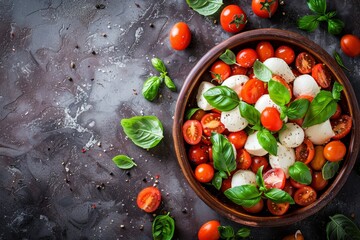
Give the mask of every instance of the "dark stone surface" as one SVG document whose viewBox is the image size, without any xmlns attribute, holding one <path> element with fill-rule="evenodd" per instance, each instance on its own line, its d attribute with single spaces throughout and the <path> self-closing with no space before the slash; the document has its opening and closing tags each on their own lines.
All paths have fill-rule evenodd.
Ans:
<svg viewBox="0 0 360 240">
<path fill-rule="evenodd" d="M 151 239 L 151 222 L 154 215 L 144 213 L 136 207 L 135 199 L 141 188 L 154 184 L 157 174 L 163 198 L 162 204 L 157 212 L 170 211 L 176 221 L 175 239 L 195 239 L 199 226 L 211 219 L 219 219 L 223 225 L 231 225 L 236 229 L 242 227 L 222 217 L 207 207 L 194 193 L 185 180 L 175 157 L 171 131 L 173 114 L 178 93 L 172 93 L 165 88 L 161 89 L 162 97 L 152 103 L 145 100 L 141 94 L 142 84 L 149 75 L 156 73 L 151 66 L 150 59 L 155 56 L 165 60 L 169 74 L 180 89 L 189 71 L 209 49 L 231 36 L 210 18 L 203 17 L 190 9 L 185 1 L 112 1 L 108 0 L 90 1 L 51 0 L 43 1 L 0 0 L 0 190 L 0 239 Z M 326 32 L 326 25 L 321 25 L 313 34 L 297 30 L 295 22 L 298 17 L 310 13 L 304 1 L 285 1 L 271 20 L 258 18 L 251 11 L 250 0 L 240 2 L 250 19 L 245 30 L 269 27 L 285 29 L 301 33 L 317 43 L 331 54 L 337 49 L 350 71 L 346 73 L 356 92 L 360 91 L 359 58 L 352 59 L 344 55 L 339 49 L 339 36 L 332 36 Z M 343 188 L 330 204 L 317 214 L 293 225 L 279 228 L 251 228 L 251 239 L 278 239 L 300 228 L 307 239 L 325 239 L 325 227 L 330 215 L 337 213 L 353 216 L 358 224 L 360 194 L 356 187 L 360 178 L 354 170 Z M 120 119 L 141 114 L 158 116 L 164 126 L 165 139 L 156 147 L 148 151 L 138 148 L 127 139 L 119 124 Z M 359 0 L 328 1 L 328 10 L 337 10 L 339 16 L 347 25 L 342 33 L 352 33 L 360 36 L 360 23 L 357 16 L 360 11 Z M 179 21 L 186 21 L 191 28 L 193 40 L 187 50 L 179 52 L 171 49 L 168 42 L 168 33 L 173 24 Z M 117 154 L 125 154 L 134 158 L 138 166 L 127 172 L 117 168 L 110 159 Z"/>
</svg>

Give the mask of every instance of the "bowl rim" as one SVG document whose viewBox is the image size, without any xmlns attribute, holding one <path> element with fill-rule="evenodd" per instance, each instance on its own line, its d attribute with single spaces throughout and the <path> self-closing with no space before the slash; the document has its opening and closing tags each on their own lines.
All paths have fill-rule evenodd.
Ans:
<svg viewBox="0 0 360 240">
<path fill-rule="evenodd" d="M 173 128 L 173 138 L 177 160 L 186 179 L 199 198 L 215 211 L 231 220 L 248 226 L 259 227 L 272 227 L 289 225 L 312 215 L 317 212 L 330 202 L 340 190 L 346 182 L 348 176 L 352 170 L 357 159 L 360 145 L 355 143 L 360 140 L 360 128 L 356 125 L 360 122 L 359 107 L 357 99 L 351 84 L 341 68 L 329 54 L 321 47 L 311 40 L 297 33 L 285 30 L 270 28 L 250 30 L 233 36 L 222 42 L 211 49 L 202 57 L 192 69 L 188 75 L 179 94 L 176 104 Z M 222 203 L 205 189 L 201 183 L 197 182 L 191 170 L 192 166 L 188 160 L 182 133 L 182 128 L 185 111 L 187 107 L 187 103 L 195 87 L 204 73 L 217 58 L 227 49 L 232 49 L 237 47 L 255 42 L 259 42 L 265 40 L 283 42 L 290 45 L 295 46 L 308 52 L 321 62 L 327 65 L 332 73 L 333 77 L 344 86 L 343 93 L 347 102 L 349 112 L 352 117 L 353 121 L 352 131 L 346 157 L 339 172 L 333 182 L 321 196 L 312 204 L 295 210 L 282 216 L 258 216 L 240 212 Z"/>
</svg>

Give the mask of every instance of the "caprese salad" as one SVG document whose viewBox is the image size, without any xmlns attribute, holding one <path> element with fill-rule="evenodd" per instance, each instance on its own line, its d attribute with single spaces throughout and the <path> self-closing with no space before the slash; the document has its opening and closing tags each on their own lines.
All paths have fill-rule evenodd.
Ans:
<svg viewBox="0 0 360 240">
<path fill-rule="evenodd" d="M 187 109 L 182 131 L 184 139 L 188 147 L 188 158 L 193 166 L 195 178 L 200 182 L 210 185 L 220 191 L 229 199 L 251 213 L 269 212 L 275 215 L 284 215 L 291 206 L 306 206 L 315 202 L 337 172 L 347 152 L 343 139 L 352 129 L 352 119 L 339 103 L 343 86 L 334 80 L 330 71 L 326 65 L 318 61 L 308 52 L 296 52 L 289 46 L 279 46 L 275 50 L 271 42 L 263 41 L 258 43 L 255 49 L 245 48 L 236 53 L 228 49 L 220 57 L 210 68 L 211 81 L 202 81 L 197 89 L 196 100 L 197 106 Z"/>
</svg>

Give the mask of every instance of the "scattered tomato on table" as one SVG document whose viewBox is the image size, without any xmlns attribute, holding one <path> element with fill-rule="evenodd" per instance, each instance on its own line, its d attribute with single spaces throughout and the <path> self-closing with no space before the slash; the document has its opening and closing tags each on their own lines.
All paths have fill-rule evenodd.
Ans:
<svg viewBox="0 0 360 240">
<path fill-rule="evenodd" d="M 342 51 L 347 55 L 351 57 L 355 57 L 359 55 L 360 53 L 360 39 L 356 36 L 352 34 L 347 34 L 341 37 L 340 43 Z"/>
<path fill-rule="evenodd" d="M 277 9 L 279 4 L 278 0 L 252 0 L 252 9 L 255 15 L 262 18 L 270 18 L 273 16 Z"/>
<path fill-rule="evenodd" d="M 198 239 L 201 240 L 216 240 L 220 239 L 220 234 L 218 230 L 218 227 L 222 226 L 221 225 L 219 221 L 215 220 L 210 220 L 202 225 L 199 230 L 198 233 Z"/>
<path fill-rule="evenodd" d="M 185 50 L 189 45 L 191 41 L 191 32 L 189 26 L 184 22 L 178 22 L 171 28 L 169 38 L 170 44 L 173 49 L 178 50 Z"/>
<path fill-rule="evenodd" d="M 158 188 L 151 186 L 145 188 L 140 191 L 137 197 L 137 205 L 138 207 L 146 212 L 151 213 L 157 210 L 161 202 L 161 193 Z"/>
<path fill-rule="evenodd" d="M 236 5 L 227 5 L 222 11 L 220 17 L 220 22 L 223 29 L 227 32 L 233 33 L 237 33 L 241 31 L 245 26 L 247 22 L 247 16 L 246 14 L 240 6 Z"/>
</svg>

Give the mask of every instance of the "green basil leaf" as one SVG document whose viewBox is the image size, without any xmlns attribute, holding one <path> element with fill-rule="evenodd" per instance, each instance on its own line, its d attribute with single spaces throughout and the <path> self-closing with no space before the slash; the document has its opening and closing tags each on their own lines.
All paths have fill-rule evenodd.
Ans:
<svg viewBox="0 0 360 240">
<path fill-rule="evenodd" d="M 327 8 L 326 4 L 326 0 L 307 0 L 307 4 L 310 10 L 314 12 L 322 15 L 326 13 L 326 8 Z"/>
<path fill-rule="evenodd" d="M 166 70 L 167 71 L 164 63 L 161 59 L 154 57 L 156 58 L 152 58 L 151 61 L 151 62 L 153 66 L 158 72 L 166 74 Z"/>
<path fill-rule="evenodd" d="M 228 189 L 224 192 L 225 196 L 233 202 L 239 205 L 246 207 L 251 207 L 258 203 L 259 202 L 261 198 L 261 194 L 257 188 L 256 186 L 249 184 L 248 185 L 244 185 L 238 186 Z"/>
<path fill-rule="evenodd" d="M 247 120 L 250 125 L 256 126 L 260 126 L 260 112 L 253 106 L 245 102 L 241 101 L 240 102 L 240 113 L 242 117 L 243 117 Z"/>
<path fill-rule="evenodd" d="M 211 140 L 212 146 L 213 144 L 212 149 L 214 164 L 214 168 L 218 170 L 219 171 L 221 171 L 226 172 L 230 177 L 230 172 L 235 170 L 236 168 L 236 161 L 233 147 L 232 145 L 226 137 L 221 134 L 216 133 L 212 133 Z"/>
<path fill-rule="evenodd" d="M 213 87 L 206 91 L 203 95 L 204 97 L 211 106 L 221 111 L 229 111 L 233 109 L 238 106 L 240 100 L 236 92 L 230 88 L 226 86 L 215 86 L 217 87 Z"/>
<path fill-rule="evenodd" d="M 266 197 L 276 203 L 282 203 L 287 202 L 291 204 L 293 204 L 295 203 L 292 197 L 287 192 L 280 189 L 275 188 L 271 188 L 273 189 L 270 189 L 266 192 L 264 193 L 265 197 Z"/>
<path fill-rule="evenodd" d="M 265 65 L 258 60 L 257 59 L 254 63 L 253 68 L 256 79 L 257 78 L 265 82 L 269 82 L 272 77 L 272 73 L 270 69 Z"/>
<path fill-rule="evenodd" d="M 214 14 L 219 10 L 223 3 L 223 1 L 221 0 L 186 0 L 187 4 L 195 11 L 204 16 L 209 16 Z"/>
<path fill-rule="evenodd" d="M 349 239 L 358 240 L 360 239 L 360 231 L 356 224 L 348 218 L 345 216 L 341 214 L 337 214 L 333 216 L 328 217 L 332 220 L 327 224 L 326 229 L 327 240 L 347 240 Z"/>
<path fill-rule="evenodd" d="M 286 113 L 289 119 L 293 120 L 295 119 L 299 119 L 304 117 L 307 111 L 310 104 L 310 101 L 306 99 L 298 99 L 290 103 L 289 107 L 287 109 Z"/>
<path fill-rule="evenodd" d="M 165 215 L 157 215 L 152 224 L 152 228 L 153 238 L 155 240 L 171 240 L 173 237 L 175 229 L 175 222 L 173 218 L 169 216 L 169 213 Z"/>
<path fill-rule="evenodd" d="M 328 19 L 328 31 L 330 34 L 337 35 L 341 33 L 345 25 L 344 22 L 338 19 Z"/>
<path fill-rule="evenodd" d="M 302 162 L 298 161 L 296 161 L 293 165 L 289 167 L 289 174 L 291 178 L 298 182 L 302 184 L 309 185 L 312 181 L 312 176 L 310 170 L 308 166 Z"/>
<path fill-rule="evenodd" d="M 327 120 L 335 113 L 336 109 L 336 101 L 334 100 L 331 92 L 322 90 L 318 93 L 310 104 L 310 105 L 306 114 L 304 120 L 302 127 L 306 128 L 311 126 L 325 122 Z"/>
<path fill-rule="evenodd" d="M 259 143 L 264 149 L 272 155 L 276 156 L 277 154 L 277 143 L 276 139 L 267 129 L 263 128 L 262 130 L 258 131 L 257 136 Z"/>
<path fill-rule="evenodd" d="M 249 228 L 248 228 L 242 227 L 244 228 L 241 228 L 237 231 L 235 236 L 238 237 L 244 238 L 249 237 L 251 232 Z"/>
<path fill-rule="evenodd" d="M 336 174 L 338 170 L 340 165 L 339 162 L 333 162 L 327 161 L 322 168 L 322 175 L 325 180 L 328 180 L 334 177 Z"/>
<path fill-rule="evenodd" d="M 187 120 L 191 119 L 192 116 L 199 110 L 201 109 L 199 108 L 191 108 L 187 110 L 185 114 L 185 119 Z"/>
<path fill-rule="evenodd" d="M 343 90 L 343 86 L 339 83 L 338 82 L 334 82 L 333 89 L 332 88 L 332 93 L 333 99 L 338 100 L 342 99 L 341 98 L 341 91 Z"/>
<path fill-rule="evenodd" d="M 289 91 L 284 85 L 279 82 L 272 80 L 270 80 L 268 84 L 268 89 L 270 97 L 271 100 L 276 104 L 280 106 L 286 105 L 286 104 L 290 102 L 291 98 L 290 92 Z"/>
<path fill-rule="evenodd" d="M 222 178 L 220 174 L 220 172 L 216 172 L 214 175 L 213 179 L 212 180 L 212 184 L 217 190 L 221 190 L 220 189 L 222 185 Z"/>
<path fill-rule="evenodd" d="M 220 226 L 219 225 L 218 230 L 220 234 L 220 238 L 224 239 L 228 239 L 234 236 L 234 229 L 230 226 Z"/>
<path fill-rule="evenodd" d="M 327 13 L 326 12 L 326 16 L 328 19 L 332 18 L 337 15 L 336 11 L 332 11 Z"/>
<path fill-rule="evenodd" d="M 169 76 L 165 75 L 164 80 L 165 84 L 167 88 L 174 92 L 176 92 L 176 86 Z"/>
<path fill-rule="evenodd" d="M 309 32 L 313 32 L 319 25 L 318 16 L 314 15 L 306 15 L 298 19 L 297 24 L 298 28 Z"/>
<path fill-rule="evenodd" d="M 266 190 L 265 183 L 264 184 L 263 173 L 262 175 L 263 168 L 264 166 L 262 165 L 258 170 L 256 174 L 256 181 L 258 188 L 259 186 L 260 192 L 262 189 Z"/>
<path fill-rule="evenodd" d="M 225 49 L 227 50 L 221 55 L 220 56 L 219 58 L 224 62 L 229 65 L 237 64 L 236 63 L 236 57 L 234 53 L 229 49 Z"/>
<path fill-rule="evenodd" d="M 145 149 L 153 148 L 162 140 L 163 136 L 163 128 L 162 124 L 159 119 L 155 116 L 137 116 L 127 119 L 121 119 L 121 125 L 126 135 L 132 140 L 134 144 Z"/>
<path fill-rule="evenodd" d="M 335 51 L 334 52 L 334 58 L 339 66 L 340 66 L 344 69 L 348 71 L 350 71 L 344 64 L 342 59 L 339 53 Z"/>
<path fill-rule="evenodd" d="M 150 77 L 145 81 L 142 89 L 142 93 L 146 100 L 152 101 L 157 97 L 159 88 L 162 81 L 160 77 L 155 76 L 151 76 L 153 77 Z"/>
<path fill-rule="evenodd" d="M 125 155 L 118 155 L 114 157 L 113 156 L 112 160 L 118 168 L 123 169 L 130 169 L 135 166 L 137 166 L 135 162 L 129 157 Z"/>
<path fill-rule="evenodd" d="M 225 173 L 227 172 L 219 171 L 219 175 L 220 175 L 222 179 L 227 179 L 228 177 L 229 176 Z"/>
</svg>

